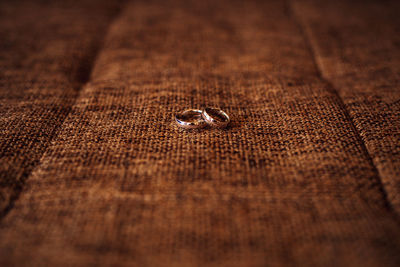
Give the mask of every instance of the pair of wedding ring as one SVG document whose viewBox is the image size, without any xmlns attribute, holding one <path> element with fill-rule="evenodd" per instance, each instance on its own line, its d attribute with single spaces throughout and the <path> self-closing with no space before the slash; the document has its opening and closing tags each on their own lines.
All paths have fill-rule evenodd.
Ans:
<svg viewBox="0 0 400 267">
<path fill-rule="evenodd" d="M 186 110 L 180 113 L 175 116 L 176 123 L 182 128 L 191 129 L 202 128 L 208 125 L 218 128 L 225 128 L 229 123 L 230 119 L 228 115 L 223 111 L 217 108 L 208 107 L 203 110 L 192 109 Z"/>
</svg>

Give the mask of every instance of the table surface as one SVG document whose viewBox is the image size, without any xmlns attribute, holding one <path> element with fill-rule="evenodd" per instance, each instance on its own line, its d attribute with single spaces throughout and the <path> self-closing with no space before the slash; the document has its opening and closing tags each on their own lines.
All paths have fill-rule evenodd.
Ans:
<svg viewBox="0 0 400 267">
<path fill-rule="evenodd" d="M 319 1 L 315 0 L 261 1 L 146 1 L 45 0 L 41 1 L 1 1 L 0 9 L 0 266 L 400 266 L 400 1 Z M 208 106 L 220 107 L 233 119 L 226 129 L 183 130 L 173 120 L 176 113 L 189 108 L 201 109 Z"/>
</svg>

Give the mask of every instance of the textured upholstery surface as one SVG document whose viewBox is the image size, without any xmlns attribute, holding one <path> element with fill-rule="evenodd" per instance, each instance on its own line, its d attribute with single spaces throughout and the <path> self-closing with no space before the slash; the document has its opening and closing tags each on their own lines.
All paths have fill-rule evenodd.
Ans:
<svg viewBox="0 0 400 267">
<path fill-rule="evenodd" d="M 0 136 L 1 170 L 0 266 L 348 266 L 400 266 L 400 84 L 399 79 L 400 57 L 400 4 L 394 1 L 319 1 L 313 0 L 285 1 L 84 1 L 75 2 L 11 1 L 0 3 L 0 115 Z M 173 123 L 173 114 L 187 108 L 200 108 L 217 105 L 231 115 L 232 121 L 227 129 L 182 130 Z"/>
</svg>

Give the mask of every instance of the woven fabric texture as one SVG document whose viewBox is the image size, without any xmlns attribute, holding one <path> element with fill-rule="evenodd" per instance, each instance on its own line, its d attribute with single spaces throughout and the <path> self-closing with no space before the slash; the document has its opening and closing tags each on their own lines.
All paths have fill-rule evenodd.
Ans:
<svg viewBox="0 0 400 267">
<path fill-rule="evenodd" d="M 400 149 L 399 16 L 400 6 L 398 2 L 301 0 L 297 1 L 140 1 L 108 2 L 84 0 L 56 3 L 44 1 L 0 3 L 1 56 L 0 60 L 1 170 L 0 266 L 400 266 Z M 173 114 L 188 108 L 202 108 L 206 106 L 219 106 L 233 118 L 227 129 L 184 130 L 174 125 Z"/>
</svg>

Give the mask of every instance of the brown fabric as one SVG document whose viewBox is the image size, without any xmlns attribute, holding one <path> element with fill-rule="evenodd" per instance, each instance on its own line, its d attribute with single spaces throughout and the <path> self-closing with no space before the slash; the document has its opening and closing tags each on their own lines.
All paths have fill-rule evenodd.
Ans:
<svg viewBox="0 0 400 267">
<path fill-rule="evenodd" d="M 53 135 L 69 112 L 72 105 L 77 97 L 78 89 L 88 78 L 91 71 L 92 62 L 101 43 L 101 39 L 107 23 L 118 8 L 117 2 L 113 4 L 84 0 L 78 4 L 73 1 L 38 1 L 34 3 L 30 1 L 1 1 L 0 6 L 0 46 L 1 50 L 0 67 L 0 101 L 1 127 L 0 138 L 0 215 L 10 208 L 10 204 L 18 195 L 26 178 L 38 162 Z"/>
<path fill-rule="evenodd" d="M 313 1 L 295 4 L 272 0 L 267 2 L 239 1 L 134 1 L 125 3 L 118 17 L 105 29 L 106 22 L 89 19 L 88 34 L 82 21 L 75 21 L 80 33 L 88 39 L 86 43 L 100 46 L 88 81 L 80 80 L 79 93 L 58 97 L 57 102 L 47 101 L 42 114 L 26 107 L 22 114 L 35 114 L 39 119 L 50 106 L 59 104 L 71 107 L 51 114 L 54 121 L 43 126 L 34 123 L 15 139 L 24 139 L 25 134 L 35 136 L 40 127 L 56 133 L 38 142 L 44 155 L 32 151 L 39 161 L 27 176 L 22 192 L 0 222 L 0 266 L 89 266 L 93 265 L 110 266 L 399 266 L 400 232 L 398 217 L 391 205 L 397 189 L 386 182 L 398 180 L 399 156 L 396 145 L 398 109 L 385 106 L 385 102 L 376 101 L 383 93 L 376 92 L 373 101 L 365 102 L 369 91 L 375 92 L 375 79 L 361 68 L 355 72 L 346 71 L 347 83 L 340 81 L 339 66 L 334 71 L 321 67 L 325 59 L 321 54 L 325 43 L 323 26 L 348 33 L 345 15 L 333 16 L 341 9 L 353 10 L 353 4 L 333 4 L 331 17 L 306 15 L 330 8 Z M 186 108 L 199 108 L 210 105 L 220 107 L 233 117 L 230 127 L 224 130 L 207 129 L 195 131 L 180 130 L 173 122 L 173 114 Z M 381 64 L 378 56 L 368 65 L 357 56 L 358 51 L 349 40 L 349 48 L 344 44 L 334 46 L 339 51 L 350 51 L 348 60 L 355 66 L 361 65 L 372 69 Z M 7 107 L 1 114 L 15 114 L 15 121 L 22 123 L 23 119 L 11 109 L 32 99 L 26 98 L 11 101 L 5 93 L 1 105 Z M 354 38 L 361 41 L 366 30 L 369 7 L 355 15 L 361 22 Z M 390 100 L 397 104 L 400 94 L 393 73 Z M 12 157 L 5 157 L 5 161 L 19 170 L 33 163 L 22 164 Z M 396 30 L 398 20 L 382 17 L 379 22 Z M 30 146 L 15 150 L 15 158 L 26 157 Z M 93 13 L 110 19 L 110 14 L 99 7 Z M 379 144 L 387 150 L 378 154 L 372 147 Z M 371 86 L 364 87 L 363 75 L 370 77 Z M 395 42 L 397 37 L 386 34 L 386 43 Z M 369 116 L 378 118 L 379 124 L 367 123 Z M 374 4 L 390 13 L 391 5 Z M 79 50 L 83 57 L 92 51 L 89 44 L 86 50 Z M 343 58 L 333 56 L 328 60 L 340 63 Z M 101 34 L 105 34 L 104 46 L 98 45 Z M 47 25 L 48 21 L 35 13 L 36 18 Z M 53 48 L 70 59 L 69 52 Z M 5 179 L 19 181 L 6 172 Z M 74 66 L 80 67 L 85 60 L 77 60 Z M 394 46 L 384 52 L 398 53 Z M 388 67 L 394 74 L 397 70 L 394 64 Z M 388 201 L 385 191 L 393 193 Z M 385 117 L 382 108 L 393 117 Z M 14 129 L 10 122 L 4 129 Z M 74 10 L 72 17 L 82 14 Z M 64 46 L 67 40 L 58 41 Z"/>
<path fill-rule="evenodd" d="M 323 76 L 331 82 L 340 95 L 349 113 L 379 172 L 390 203 L 399 214 L 400 212 L 400 87 L 399 81 L 400 65 L 400 54 L 399 50 L 400 38 L 399 30 L 400 20 L 399 12 L 400 8 L 400 1 L 382 3 L 371 1 L 348 2 L 342 1 L 328 2 L 306 1 L 294 1 L 296 13 L 300 17 L 315 52 L 316 60 Z"/>
</svg>

